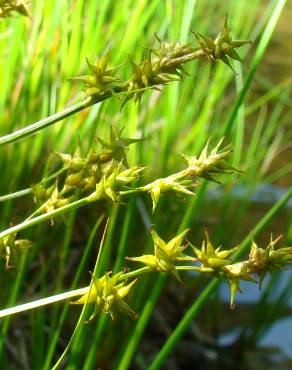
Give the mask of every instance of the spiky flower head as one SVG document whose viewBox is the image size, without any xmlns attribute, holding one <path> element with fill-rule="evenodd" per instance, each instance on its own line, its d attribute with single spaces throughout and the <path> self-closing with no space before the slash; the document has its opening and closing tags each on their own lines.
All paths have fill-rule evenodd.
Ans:
<svg viewBox="0 0 292 370">
<path fill-rule="evenodd" d="M 251 275 L 249 271 L 248 262 L 249 261 L 243 261 L 245 262 L 240 262 L 229 265 L 223 267 L 223 269 L 229 281 L 230 287 L 230 307 L 232 310 L 235 306 L 235 298 L 238 291 L 242 292 L 240 288 L 240 280 L 243 280 L 251 282 L 256 283 L 256 281 Z"/>
<path fill-rule="evenodd" d="M 201 265 L 202 271 L 206 270 L 211 269 L 215 272 L 219 272 L 224 266 L 228 265 L 231 261 L 230 257 L 238 248 L 238 246 L 227 250 L 221 250 L 221 246 L 215 248 L 211 242 L 207 231 L 205 231 L 206 239 L 202 244 L 201 249 L 196 247 L 190 243 L 191 246 L 197 258 Z"/>
<path fill-rule="evenodd" d="M 5 267 L 8 268 L 13 267 L 18 264 L 19 259 L 21 254 L 26 253 L 28 249 L 32 246 L 32 242 L 26 239 L 21 239 L 17 240 L 16 238 L 16 234 L 11 234 L 6 237 L 0 239 L 0 256 L 5 259 Z"/>
<path fill-rule="evenodd" d="M 250 272 L 259 275 L 260 279 L 259 284 L 261 288 L 261 285 L 266 273 L 275 270 L 283 269 L 287 265 L 292 263 L 292 247 L 287 247 L 275 249 L 276 243 L 280 240 L 281 236 L 275 239 L 271 236 L 269 244 L 266 248 L 260 248 L 253 239 L 249 255 L 249 262 L 248 267 Z"/>
<path fill-rule="evenodd" d="M 115 202 L 119 202 L 120 192 L 123 190 L 128 190 L 127 185 L 132 182 L 138 180 L 140 172 L 144 170 L 144 167 L 134 166 L 128 169 L 122 170 L 122 161 L 117 165 L 112 162 L 108 165 L 102 178 L 96 186 L 96 190 L 92 194 L 87 197 L 88 201 L 91 202 L 102 199 L 109 199 Z"/>
<path fill-rule="evenodd" d="M 159 43 L 159 48 L 155 48 L 151 49 L 151 53 L 154 55 L 152 59 L 153 61 L 153 65 L 162 73 L 173 75 L 181 78 L 183 73 L 187 74 L 183 67 L 183 63 L 190 60 L 191 56 L 198 55 L 198 50 L 189 44 L 183 44 L 177 41 L 169 42 L 162 40 L 156 35 L 156 37 Z"/>
<path fill-rule="evenodd" d="M 196 185 L 189 179 L 182 178 L 181 174 L 174 174 L 169 176 L 165 178 L 158 179 L 144 186 L 138 188 L 140 191 L 147 192 L 151 195 L 152 201 L 152 211 L 154 212 L 155 210 L 161 195 L 168 192 L 172 192 L 178 195 L 195 195 L 190 189 L 194 188 Z"/>
<path fill-rule="evenodd" d="M 164 72 L 160 70 L 153 62 L 151 58 L 148 58 L 143 60 L 140 64 L 136 64 L 135 62 L 131 60 L 132 68 L 133 69 L 131 78 L 128 82 L 127 93 L 122 104 L 123 106 L 128 100 L 132 99 L 140 104 L 141 98 L 145 91 L 151 88 L 155 88 L 159 90 L 159 86 L 167 84 L 176 80 L 180 80 L 180 76 L 174 76 L 177 75 L 176 68 L 172 68 L 173 72 Z"/>
<path fill-rule="evenodd" d="M 96 278 L 96 277 L 92 275 L 93 282 L 89 288 L 87 293 L 78 300 L 71 304 L 95 304 L 94 311 L 89 320 L 93 319 L 100 311 L 106 314 L 110 314 L 111 318 L 114 320 L 116 316 L 116 310 L 120 311 L 126 314 L 135 319 L 137 318 L 137 315 L 133 309 L 128 305 L 124 299 L 130 292 L 137 279 L 128 284 L 122 279 L 123 272 L 120 272 L 112 276 L 110 272 L 108 272 L 100 278 Z"/>
<path fill-rule="evenodd" d="M 109 46 L 104 53 L 100 58 L 96 58 L 94 63 L 90 63 L 88 59 L 87 60 L 88 67 L 91 74 L 89 75 L 85 75 L 71 78 L 73 80 L 77 80 L 85 83 L 86 87 L 85 87 L 84 91 L 87 97 L 91 97 L 91 100 L 96 101 L 100 101 L 114 94 L 115 87 L 119 85 L 119 79 L 115 76 L 116 72 L 119 67 L 112 68 L 108 68 L 108 66 L 111 48 Z"/>
<path fill-rule="evenodd" d="M 247 40 L 232 40 L 231 36 L 230 34 L 231 30 L 228 25 L 228 18 L 226 17 L 223 29 L 217 36 L 214 40 L 197 32 L 194 33 L 199 44 L 206 57 L 207 57 L 211 64 L 211 68 L 212 70 L 217 60 L 221 60 L 227 65 L 234 71 L 230 63 L 229 58 L 234 60 L 241 61 L 240 57 L 236 50 L 238 48 L 251 42 Z"/>
<path fill-rule="evenodd" d="M 104 141 L 103 139 L 99 138 L 98 139 L 102 147 L 101 153 L 99 155 L 98 159 L 100 163 L 105 163 L 114 160 L 118 162 L 122 161 L 125 166 L 129 167 L 126 156 L 126 151 L 128 146 L 134 143 L 140 142 L 145 139 L 139 139 L 125 138 L 121 137 L 124 127 L 118 131 L 113 130 L 115 129 L 111 125 L 109 142 Z"/>
<path fill-rule="evenodd" d="M 214 175 L 223 174 L 229 174 L 235 172 L 241 172 L 241 170 L 237 169 L 228 163 L 225 159 L 232 153 L 232 146 L 230 145 L 221 148 L 224 139 L 223 137 L 213 149 L 209 150 L 209 140 L 204 148 L 201 153 L 199 157 L 181 154 L 182 157 L 187 161 L 188 165 L 187 169 L 185 171 L 187 176 L 195 177 L 199 177 L 219 183 L 214 177 Z"/>
<path fill-rule="evenodd" d="M 130 261 L 140 262 L 149 267 L 152 271 L 164 272 L 169 273 L 173 275 L 181 282 L 182 282 L 178 273 L 175 266 L 178 261 L 187 261 L 194 260 L 192 257 L 188 256 L 183 253 L 188 246 L 186 245 L 182 245 L 183 240 L 189 229 L 184 230 L 184 231 L 166 243 L 157 233 L 152 227 L 151 233 L 154 244 L 154 255 L 144 255 L 137 257 L 127 257 Z"/>
</svg>

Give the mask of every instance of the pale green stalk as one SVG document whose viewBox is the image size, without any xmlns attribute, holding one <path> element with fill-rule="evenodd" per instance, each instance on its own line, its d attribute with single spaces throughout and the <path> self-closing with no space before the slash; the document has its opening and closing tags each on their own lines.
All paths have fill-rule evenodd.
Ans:
<svg viewBox="0 0 292 370">
<path fill-rule="evenodd" d="M 0 146 L 14 142 L 22 139 L 48 127 L 86 108 L 95 103 L 95 102 L 88 98 L 62 111 L 37 122 L 27 126 L 14 132 L 1 137 L 0 140 Z"/>
<path fill-rule="evenodd" d="M 89 287 L 87 286 L 88 287 L 81 288 L 63 293 L 40 299 L 13 307 L 5 309 L 0 311 L 0 318 L 17 314 L 26 311 L 54 303 L 86 294 L 88 291 Z"/>
<path fill-rule="evenodd" d="M 31 188 L 24 189 L 13 193 L 7 194 L 3 196 L 0 196 L 0 203 L 5 201 L 20 197 L 24 196 L 25 195 L 33 193 L 34 190 L 33 187 L 29 187 Z M 51 175 L 41 180 L 40 184 L 44 184 L 56 178 L 67 170 L 67 166 L 63 167 Z"/>
<path fill-rule="evenodd" d="M 74 209 L 91 203 L 92 201 L 88 200 L 88 197 L 86 197 L 71 203 L 65 206 L 58 208 L 46 213 L 25 221 L 19 224 L 5 230 L 0 233 L 0 239 L 1 239 L 9 235 L 13 234 L 37 224 L 47 220 L 49 220 L 56 216 Z"/>
</svg>

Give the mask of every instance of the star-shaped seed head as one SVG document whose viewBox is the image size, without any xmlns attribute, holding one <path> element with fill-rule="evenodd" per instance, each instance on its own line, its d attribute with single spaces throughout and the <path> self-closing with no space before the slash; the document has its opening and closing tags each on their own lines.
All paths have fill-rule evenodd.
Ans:
<svg viewBox="0 0 292 370">
<path fill-rule="evenodd" d="M 111 276 L 111 273 L 108 272 L 100 278 L 96 278 L 96 277 L 92 275 L 93 282 L 89 288 L 87 293 L 78 300 L 71 304 L 95 304 L 94 311 L 89 320 L 91 320 L 100 312 L 110 315 L 113 320 L 115 319 L 117 310 L 127 314 L 131 317 L 135 319 L 137 318 L 137 314 L 133 310 L 124 300 L 131 290 L 137 279 L 128 284 L 122 279 L 123 271 Z"/>
<path fill-rule="evenodd" d="M 183 67 L 184 59 L 191 54 L 197 50 L 189 44 L 182 44 L 178 41 L 170 42 L 165 41 L 160 39 L 157 35 L 155 35 L 159 43 L 159 48 L 155 48 L 151 49 L 151 53 L 155 56 L 152 59 L 152 63 L 154 70 L 158 70 L 162 73 L 168 74 L 176 76 L 179 78 L 183 78 L 183 73 L 188 74 Z"/>
<path fill-rule="evenodd" d="M 90 75 L 85 75 L 72 78 L 72 80 L 76 80 L 84 82 L 86 86 L 84 90 L 87 97 L 91 97 L 92 100 L 97 101 L 103 100 L 104 98 L 115 94 L 115 89 L 119 84 L 119 79 L 115 76 L 116 72 L 119 67 L 112 68 L 108 68 L 109 57 L 111 48 L 109 47 L 100 58 L 96 58 L 95 62 L 91 63 L 87 60 L 88 67 L 91 73 Z"/>
<path fill-rule="evenodd" d="M 268 272 L 285 268 L 285 266 L 292 263 L 292 247 L 287 247 L 275 249 L 276 243 L 280 240 L 281 236 L 275 239 L 271 236 L 270 242 L 266 248 L 260 248 L 253 239 L 249 255 L 249 263 L 248 267 L 250 272 L 259 275 L 259 285 L 261 289 L 263 280 L 267 273 Z"/>
<path fill-rule="evenodd" d="M 165 193 L 170 192 L 174 193 L 177 195 L 192 195 L 196 194 L 189 189 L 193 189 L 196 186 L 192 180 L 181 178 L 175 174 L 169 176 L 165 178 L 158 179 L 149 184 L 146 185 L 139 188 L 140 191 L 148 192 L 151 196 L 152 202 L 152 212 L 154 213 L 155 210 L 161 195 Z"/>
<path fill-rule="evenodd" d="M 231 261 L 230 257 L 238 248 L 238 246 L 227 250 L 221 250 L 221 247 L 214 248 L 211 242 L 207 231 L 205 231 L 206 239 L 202 244 L 201 249 L 199 249 L 190 243 L 191 246 L 197 258 L 200 263 L 202 268 L 210 268 L 214 270 L 214 272 L 219 272 L 224 266 L 228 265 Z"/>
<path fill-rule="evenodd" d="M 234 70 L 230 63 L 229 58 L 234 60 L 241 61 L 240 57 L 236 50 L 238 48 L 246 44 L 251 43 L 251 41 L 245 40 L 232 40 L 232 39 L 230 34 L 231 30 L 228 25 L 228 21 L 227 17 L 226 17 L 223 29 L 217 36 L 214 40 L 199 33 L 195 33 L 195 36 L 205 55 L 211 64 L 211 71 L 214 67 L 216 61 L 221 60 L 227 65 L 234 71 Z"/>
<path fill-rule="evenodd" d="M 238 291 L 242 292 L 240 288 L 240 280 L 243 280 L 255 283 L 257 283 L 256 281 L 251 275 L 249 271 L 248 261 L 243 261 L 245 262 L 240 262 L 229 265 L 223 267 L 223 269 L 229 281 L 231 294 L 230 295 L 230 307 L 232 310 L 235 306 L 235 298 Z"/>
<path fill-rule="evenodd" d="M 88 201 L 90 202 L 102 199 L 109 199 L 115 202 L 119 202 L 120 192 L 124 190 L 128 190 L 127 185 L 133 182 L 138 180 L 140 172 L 145 169 L 142 167 L 134 166 L 128 169 L 122 170 L 122 162 L 118 163 L 120 164 L 114 166 L 110 165 L 106 168 L 104 173 L 101 179 L 96 186 L 96 190 L 92 194 L 87 197 Z"/>
<path fill-rule="evenodd" d="M 181 279 L 175 267 L 176 263 L 179 261 L 189 261 L 194 259 L 188 256 L 183 253 L 188 246 L 186 245 L 182 245 L 183 240 L 189 230 L 187 229 L 166 243 L 157 233 L 152 227 L 151 231 L 151 235 L 154 243 L 154 255 L 144 255 L 137 257 L 128 257 L 129 260 L 142 263 L 147 266 L 154 271 L 170 273 L 176 277 L 176 279 L 182 283 Z"/>
<path fill-rule="evenodd" d="M 98 157 L 100 163 L 106 163 L 112 160 L 119 162 L 123 161 L 124 166 L 129 167 L 126 156 L 126 151 L 130 145 L 141 141 L 145 139 L 141 139 L 125 138 L 121 137 L 124 128 L 118 131 L 114 130 L 113 126 L 111 126 L 110 133 L 110 137 L 108 142 L 104 141 L 103 139 L 99 138 L 98 139 L 102 147 L 101 152 Z"/>
<path fill-rule="evenodd" d="M 241 170 L 237 169 L 231 165 L 226 161 L 227 157 L 231 154 L 232 150 L 231 144 L 222 148 L 221 147 L 224 139 L 222 138 L 218 143 L 213 149 L 209 150 L 209 140 L 206 145 L 202 151 L 199 157 L 186 155 L 182 154 L 180 155 L 187 161 L 188 165 L 186 171 L 188 176 L 200 177 L 212 181 L 219 183 L 214 177 L 214 175 L 224 174 L 228 174 L 236 172 L 242 172 Z"/>
</svg>

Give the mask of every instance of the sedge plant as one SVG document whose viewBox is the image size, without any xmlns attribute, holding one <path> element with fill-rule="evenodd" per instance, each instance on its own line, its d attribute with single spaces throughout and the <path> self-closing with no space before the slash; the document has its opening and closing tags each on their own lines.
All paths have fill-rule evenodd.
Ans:
<svg viewBox="0 0 292 370">
<path fill-rule="evenodd" d="M 148 194 L 152 204 L 150 218 L 155 218 L 161 203 L 171 195 L 183 199 L 193 198 L 191 205 L 193 210 L 208 182 L 217 183 L 228 175 L 242 172 L 235 163 L 230 160 L 232 145 L 223 143 L 228 140 L 222 138 L 214 144 L 207 138 L 199 155 L 180 153 L 181 161 L 179 170 L 149 180 L 146 176 L 147 168 L 137 162 L 133 166 L 127 155 L 128 148 L 144 146 L 148 137 L 129 138 L 123 135 L 124 128 L 108 123 L 108 134 L 89 141 L 89 148 L 86 152 L 80 145 L 70 153 L 56 149 L 53 155 L 56 168 L 28 188 L 1 196 L 0 201 L 7 205 L 15 198 L 31 194 L 36 205 L 35 210 L 22 221 L 3 228 L 0 234 L 0 249 L 6 271 L 24 266 L 34 248 L 34 227 L 47 221 L 53 229 L 60 216 L 65 223 L 68 212 L 84 207 L 97 210 L 100 221 L 112 204 L 116 210 L 136 197 L 144 199 Z M 266 246 L 262 246 L 250 237 L 243 243 L 245 248 L 214 246 L 207 232 L 205 239 L 200 247 L 185 238 L 191 233 L 182 220 L 182 229 L 165 241 L 159 231 L 159 217 L 155 227 L 151 226 L 148 252 L 127 254 L 122 247 L 119 262 L 104 270 L 101 261 L 106 261 L 107 234 L 111 233 L 109 226 L 103 240 L 103 247 L 89 285 L 62 293 L 20 305 L 9 307 L 0 311 L 0 318 L 69 299 L 72 305 L 68 310 L 75 310 L 74 305 L 92 306 L 87 325 L 93 325 L 99 316 L 99 338 L 107 323 L 101 321 L 103 314 L 108 315 L 114 320 L 125 320 L 119 313 L 123 313 L 136 320 L 140 313 L 129 304 L 129 297 L 135 297 L 146 276 L 159 275 L 159 280 L 153 292 L 156 296 L 148 307 L 150 313 L 167 275 L 171 275 L 182 285 L 184 280 L 183 273 L 193 271 L 215 277 L 217 281 L 208 286 L 206 295 L 196 303 L 193 311 L 197 312 L 202 303 L 216 287 L 219 280 L 226 280 L 230 287 L 230 307 L 234 308 L 236 295 L 240 288 L 240 281 L 248 281 L 261 287 L 266 274 L 284 268 L 292 262 L 292 247 L 278 246 L 280 237 L 272 238 Z M 185 69 L 186 64 L 196 61 L 210 65 L 205 78 L 211 83 L 216 76 L 216 66 L 223 61 L 221 68 L 231 68 L 231 76 L 235 76 L 232 60 L 242 61 L 237 50 L 251 41 L 245 40 L 234 40 L 226 17 L 223 28 L 215 38 L 195 31 L 193 37 L 197 43 L 166 42 L 156 35 L 158 46 L 147 50 L 139 63 L 128 57 L 128 61 L 120 65 L 112 63 L 113 48 L 109 47 L 93 61 L 87 60 L 89 73 L 72 78 L 72 83 L 79 82 L 84 84 L 84 98 L 78 103 L 48 117 L 0 137 L 0 146 L 11 143 L 10 148 L 19 141 L 71 116 L 108 100 L 117 100 L 122 115 L 132 101 L 142 110 L 144 96 L 148 92 L 166 93 L 164 86 L 182 83 L 189 73 Z M 28 2 L 7 1 L 0 5 L 2 17 L 9 17 L 15 13 L 28 16 Z M 250 73 L 224 129 L 224 135 L 228 135 L 236 114 L 243 100 L 256 68 L 256 59 Z M 151 368 L 159 368 L 171 347 L 167 344 Z M 134 345 L 120 361 L 118 368 L 127 368 Z M 78 336 L 80 327 L 84 318 L 82 314 L 73 336 Z M 277 206 L 282 207 L 291 195 L 290 191 Z M 267 44 L 263 41 L 262 48 L 257 54 L 258 60 L 262 55 Z M 237 260 L 243 250 L 248 251 L 248 257 Z M 24 230 L 30 231 L 28 240 L 21 237 Z M 73 355 L 77 341 L 70 340 Z M 48 358 L 45 369 L 52 361 Z M 130 68 L 130 75 L 124 78 Z M 45 167 L 50 168 L 50 160 Z M 272 211 L 268 219 L 275 215 Z M 166 143 L 170 137 L 164 137 Z M 39 225 L 44 228 L 49 226 Z"/>
</svg>

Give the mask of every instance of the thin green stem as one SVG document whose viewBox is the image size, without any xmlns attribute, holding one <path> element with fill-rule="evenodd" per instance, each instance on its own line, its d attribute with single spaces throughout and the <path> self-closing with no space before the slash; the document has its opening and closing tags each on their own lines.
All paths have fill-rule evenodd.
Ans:
<svg viewBox="0 0 292 370">
<path fill-rule="evenodd" d="M 160 274 L 154 286 L 151 290 L 148 298 L 144 306 L 143 312 L 139 318 L 137 323 L 134 328 L 126 347 L 121 360 L 117 369 L 118 370 L 124 370 L 128 369 L 133 355 L 135 353 L 137 346 L 148 322 L 153 310 L 153 307 L 157 301 L 159 295 L 164 284 L 166 280 L 166 274 Z"/>
<path fill-rule="evenodd" d="M 6 195 L 0 196 L 0 202 L 5 202 L 5 201 L 13 199 L 24 196 L 25 195 L 30 194 L 34 191 L 33 190 L 32 188 L 28 188 L 26 189 L 25 189 L 12 193 Z"/>
<path fill-rule="evenodd" d="M 91 96 L 80 102 L 64 110 L 27 126 L 21 129 L 15 131 L 9 134 L 0 137 L 0 147 L 10 143 L 19 141 L 40 131 L 54 124 L 91 106 L 101 102 L 113 96 L 123 95 L 127 93 L 127 89 L 123 87 L 121 89 L 117 89 L 112 94 L 104 95 L 100 97 L 96 98 Z M 131 90 L 131 93 L 136 93 L 159 87 L 168 83 L 156 85 L 156 84 L 144 88 Z M 124 85 L 127 86 L 128 82 Z M 125 89 L 125 91 L 122 90 Z"/>
<path fill-rule="evenodd" d="M 258 66 L 262 58 L 269 43 L 278 21 L 285 5 L 286 0 L 278 0 L 272 12 L 271 16 L 265 29 L 263 33 L 257 48 L 253 59 L 248 71 L 247 75 L 242 88 L 237 98 L 225 127 L 224 130 L 224 137 L 229 132 L 232 125 L 238 113 L 240 106 L 242 105 L 246 95 L 249 90 L 250 85 L 252 81 Z"/>
<path fill-rule="evenodd" d="M 182 270 L 191 271 L 206 272 L 211 273 L 215 271 L 211 268 L 209 268 L 203 267 L 205 268 L 194 266 L 175 266 L 176 270 Z"/>
<path fill-rule="evenodd" d="M 61 330 L 67 315 L 70 306 L 67 303 L 63 308 L 61 313 L 59 317 L 58 323 L 52 332 L 52 337 L 48 346 L 45 360 L 42 366 L 42 370 L 49 370 L 51 367 L 51 362 L 57 345 Z M 103 214 L 96 222 L 91 232 L 85 247 L 79 264 L 78 265 L 77 270 L 74 276 L 70 289 L 74 290 L 75 289 L 82 274 L 85 269 L 85 264 L 88 258 L 98 229 L 99 229 L 100 225 L 104 218 Z"/>
<path fill-rule="evenodd" d="M 83 288 L 81 288 L 71 291 L 55 295 L 23 304 L 13 307 L 5 309 L 0 311 L 0 318 L 2 318 L 6 316 L 13 315 L 21 312 L 26 311 L 57 302 L 61 301 L 78 296 L 86 294 L 88 292 L 89 286 Z"/>
<path fill-rule="evenodd" d="M 1 137 L 0 140 L 0 146 L 14 142 L 18 141 L 28 136 L 30 136 L 39 131 L 54 124 L 92 105 L 96 103 L 90 98 L 88 98 L 66 109 L 51 116 L 45 118 L 41 120 L 16 131 Z"/>
<path fill-rule="evenodd" d="M 124 280 L 136 277 L 146 272 L 150 272 L 152 271 L 148 266 L 141 268 L 130 272 L 122 275 L 120 278 L 120 280 Z"/>
<path fill-rule="evenodd" d="M 70 339 L 65 349 L 60 357 L 56 363 L 52 368 L 52 370 L 56 370 L 60 366 L 62 362 L 69 350 L 77 333 L 78 333 L 81 328 L 81 324 L 84 323 L 84 319 L 86 312 L 87 305 L 88 303 L 89 296 L 88 294 L 87 300 L 83 306 L 83 307 L 76 326 Z M 100 264 L 100 259 L 104 244 L 105 236 L 107 231 L 109 220 L 110 219 L 108 219 L 104 230 L 102 239 L 100 245 L 100 246 L 96 260 L 94 269 L 93 274 L 93 276 L 96 276 L 99 262 Z M 94 283 L 94 278 L 92 277 L 90 284 L 86 289 L 86 293 L 89 292 L 89 295 Z"/>
<path fill-rule="evenodd" d="M 0 203 L 5 201 L 13 199 L 24 196 L 25 195 L 33 193 L 33 187 L 30 187 L 16 192 L 1 196 L 0 197 Z M 42 181 L 38 184 L 44 184 L 56 178 L 67 170 L 67 167 L 63 167 L 51 175 L 41 180 Z"/>
<path fill-rule="evenodd" d="M 0 239 L 12 234 L 28 228 L 41 222 L 51 219 L 56 216 L 74 209 L 88 204 L 92 202 L 90 201 L 89 201 L 87 197 L 86 197 L 59 208 L 53 210 L 44 214 L 38 216 L 31 219 L 26 220 L 19 224 L 5 230 L 0 233 Z"/>
</svg>

